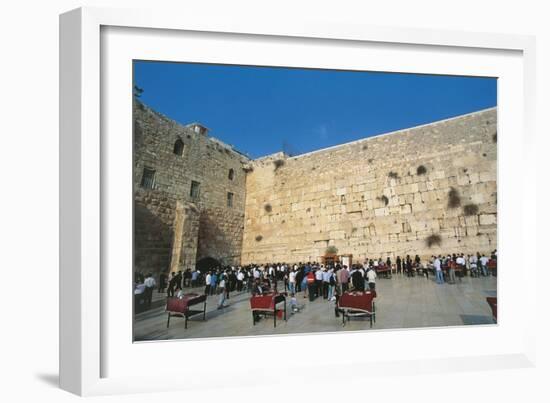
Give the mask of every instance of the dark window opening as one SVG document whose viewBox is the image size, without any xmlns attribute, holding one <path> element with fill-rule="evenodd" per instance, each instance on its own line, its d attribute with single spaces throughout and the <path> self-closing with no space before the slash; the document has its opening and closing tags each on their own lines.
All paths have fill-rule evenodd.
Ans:
<svg viewBox="0 0 550 403">
<path fill-rule="evenodd" d="M 233 207 L 233 202 L 234 194 L 229 192 L 228 194 L 227 192 L 227 207 Z"/>
<path fill-rule="evenodd" d="M 192 181 L 191 184 L 190 196 L 194 199 L 198 199 L 199 198 L 200 190 L 200 183 L 195 181 Z"/>
<path fill-rule="evenodd" d="M 154 189 L 155 181 L 155 173 L 156 171 L 150 168 L 145 167 L 143 171 L 143 173 L 140 186 L 145 189 Z"/>
<path fill-rule="evenodd" d="M 184 145 L 183 141 L 180 139 L 179 139 L 175 142 L 173 151 L 174 153 L 175 154 L 180 156 L 183 155 Z"/>
<path fill-rule="evenodd" d="M 228 178 L 229 180 L 233 180 L 234 178 L 234 170 L 232 169 L 230 169 L 228 174 Z"/>
</svg>

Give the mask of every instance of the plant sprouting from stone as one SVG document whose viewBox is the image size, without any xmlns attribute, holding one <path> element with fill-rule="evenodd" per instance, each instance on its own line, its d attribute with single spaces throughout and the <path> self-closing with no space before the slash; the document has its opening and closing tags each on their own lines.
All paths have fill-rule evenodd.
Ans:
<svg viewBox="0 0 550 403">
<path fill-rule="evenodd" d="M 133 93 L 134 97 L 138 98 L 141 97 L 141 96 L 144 91 L 144 90 L 136 85 L 134 85 L 133 89 Z"/>
<path fill-rule="evenodd" d="M 426 174 L 427 170 L 425 166 L 423 165 L 419 165 L 417 168 L 417 175 L 422 175 Z"/>
<path fill-rule="evenodd" d="M 326 254 L 337 254 L 338 250 L 335 246 L 331 245 L 326 248 Z"/>
<path fill-rule="evenodd" d="M 448 193 L 448 207 L 451 208 L 455 208 L 459 207 L 461 203 L 461 199 L 457 189 L 453 188 L 452 186 Z"/>
<path fill-rule="evenodd" d="M 381 201 L 386 206 L 388 205 L 389 201 L 388 197 L 385 195 L 381 195 L 383 196 L 377 197 L 377 200 Z"/>
<path fill-rule="evenodd" d="M 264 205 L 264 210 L 268 213 L 272 212 L 272 208 L 271 204 L 268 203 Z"/>
<path fill-rule="evenodd" d="M 388 174 L 388 178 L 389 177 L 393 179 L 398 179 L 399 177 L 399 176 L 396 172 L 392 171 L 391 170 Z"/>
<path fill-rule="evenodd" d="M 426 245 L 431 248 L 432 246 L 437 245 L 441 245 L 441 236 L 437 234 L 432 234 L 426 238 Z"/>
<path fill-rule="evenodd" d="M 274 165 L 274 170 L 276 171 L 285 164 L 285 161 L 281 159 L 276 159 L 278 160 L 273 161 Z"/>
<path fill-rule="evenodd" d="M 478 206 L 475 204 L 468 204 L 463 207 L 464 214 L 467 216 L 472 216 L 477 214 L 479 210 Z"/>
</svg>

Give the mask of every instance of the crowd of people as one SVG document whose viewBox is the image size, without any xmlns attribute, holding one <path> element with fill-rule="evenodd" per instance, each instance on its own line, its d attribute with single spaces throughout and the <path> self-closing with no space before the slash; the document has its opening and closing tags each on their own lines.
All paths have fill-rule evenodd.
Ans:
<svg viewBox="0 0 550 403">
<path fill-rule="evenodd" d="M 451 284 L 467 275 L 477 277 L 490 275 L 488 265 L 490 259 L 497 261 L 497 253 L 495 249 L 489 256 L 480 253 L 463 255 L 464 253 L 433 256 L 427 261 L 423 261 L 417 254 L 413 259 L 409 254 L 403 258 L 397 256 L 394 264 L 390 257 L 385 258 L 367 259 L 361 264 L 352 264 L 350 268 L 339 263 L 321 264 L 315 262 L 253 264 L 242 266 L 215 267 L 209 270 L 187 269 L 183 271 L 173 272 L 168 275 L 161 273 L 157 283 L 150 273 L 145 277 L 136 272 L 135 287 L 135 294 L 144 293 L 146 302 L 150 306 L 153 289 L 158 285 L 158 293 L 166 293 L 168 297 L 182 296 L 185 288 L 204 287 L 204 295 L 218 295 L 218 310 L 224 307 L 232 292 L 246 292 L 255 295 L 267 292 L 285 292 L 295 299 L 300 294 L 311 301 L 318 298 L 337 302 L 340 295 L 348 290 L 363 291 L 367 289 L 374 290 L 379 273 L 389 278 L 394 273 L 409 277 L 434 275 L 438 285 L 446 282 Z"/>
</svg>

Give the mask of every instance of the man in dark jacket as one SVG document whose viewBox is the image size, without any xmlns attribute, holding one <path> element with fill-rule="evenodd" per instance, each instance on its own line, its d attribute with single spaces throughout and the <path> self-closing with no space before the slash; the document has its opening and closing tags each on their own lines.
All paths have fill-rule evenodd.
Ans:
<svg viewBox="0 0 550 403">
<path fill-rule="evenodd" d="M 365 289 L 364 278 L 362 272 L 359 270 L 355 270 L 351 276 L 351 279 L 353 287 L 354 287 L 354 291 L 364 291 Z"/>
</svg>

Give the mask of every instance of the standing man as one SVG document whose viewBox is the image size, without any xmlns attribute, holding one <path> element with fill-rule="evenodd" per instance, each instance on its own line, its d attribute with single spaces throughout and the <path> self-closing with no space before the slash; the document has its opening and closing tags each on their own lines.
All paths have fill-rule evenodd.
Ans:
<svg viewBox="0 0 550 403">
<path fill-rule="evenodd" d="M 462 281 L 462 277 L 464 274 L 466 265 L 466 261 L 463 254 L 461 254 L 461 255 L 457 257 L 456 261 L 458 273 L 458 277 L 460 281 Z"/>
<path fill-rule="evenodd" d="M 434 255 L 434 259 L 433 264 L 436 276 L 436 282 L 439 284 L 443 284 L 443 275 L 441 267 L 441 262 L 440 257 L 442 256 L 435 257 Z"/>
<path fill-rule="evenodd" d="M 318 297 L 322 296 L 323 277 L 323 273 L 324 267 L 320 268 L 319 267 L 315 273 L 316 292 L 316 296 Z"/>
<path fill-rule="evenodd" d="M 160 273 L 159 280 L 159 285 L 158 292 L 160 293 L 164 293 L 166 288 L 167 282 L 167 277 L 165 273 Z"/>
<path fill-rule="evenodd" d="M 210 294 L 213 295 L 215 294 L 216 290 L 217 283 L 218 279 L 217 269 L 215 270 L 214 270 L 211 276 L 210 283 Z"/>
<path fill-rule="evenodd" d="M 324 270 L 323 268 L 323 299 L 327 299 L 328 297 L 329 292 L 330 272 L 329 272 L 326 267 Z"/>
<path fill-rule="evenodd" d="M 479 265 L 480 263 L 483 275 L 483 276 L 487 276 L 488 274 L 488 267 L 487 267 L 489 259 L 486 255 L 487 254 L 483 254 L 480 258 L 479 261 Z"/>
<path fill-rule="evenodd" d="M 296 271 L 293 267 L 291 270 L 290 268 L 289 279 L 289 291 L 291 295 L 296 293 Z"/>
<path fill-rule="evenodd" d="M 352 273 L 351 277 L 351 281 L 353 286 L 354 291 L 364 291 L 365 287 L 363 274 L 360 270 L 356 270 Z"/>
<path fill-rule="evenodd" d="M 218 295 L 218 304 L 217 309 L 222 309 L 224 306 L 225 299 L 226 293 L 226 285 L 227 287 L 226 278 L 226 273 L 221 273 L 220 276 L 217 289 Z"/>
<path fill-rule="evenodd" d="M 477 278 L 480 274 L 478 270 L 478 264 L 476 255 L 472 254 L 472 255 L 470 258 L 470 267 L 471 273 L 475 273 L 475 275 Z"/>
<path fill-rule="evenodd" d="M 211 277 L 211 272 L 208 272 L 205 279 L 205 289 L 204 293 L 206 296 L 210 295 L 211 281 L 212 275 Z"/>
<path fill-rule="evenodd" d="M 237 274 L 237 290 L 238 292 L 242 291 L 243 286 L 244 274 L 242 270 L 240 268 Z"/>
<path fill-rule="evenodd" d="M 375 289 L 376 276 L 376 272 L 373 268 L 369 268 L 366 274 L 367 279 L 370 291 L 374 291 Z"/>
<path fill-rule="evenodd" d="M 307 281 L 307 288 L 309 297 L 309 301 L 314 301 L 316 294 L 315 286 L 316 284 L 315 275 L 313 271 L 311 271 L 306 275 Z"/>
<path fill-rule="evenodd" d="M 341 287 L 341 291 L 340 295 L 341 295 L 348 290 L 349 274 L 349 270 L 348 272 L 347 266 L 344 265 L 341 270 L 337 271 L 338 282 L 339 282 Z"/>
<path fill-rule="evenodd" d="M 177 287 L 177 277 L 175 272 L 172 272 L 171 275 L 168 286 L 168 297 L 173 297 L 174 295 L 175 290 Z"/>
<path fill-rule="evenodd" d="M 152 303 L 152 297 L 153 291 L 156 285 L 156 283 L 151 273 L 149 273 L 145 279 L 144 281 L 145 291 L 145 301 L 148 307 L 150 307 Z"/>
</svg>

